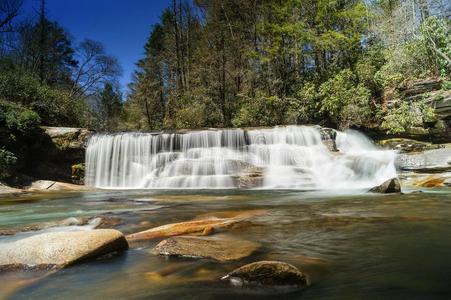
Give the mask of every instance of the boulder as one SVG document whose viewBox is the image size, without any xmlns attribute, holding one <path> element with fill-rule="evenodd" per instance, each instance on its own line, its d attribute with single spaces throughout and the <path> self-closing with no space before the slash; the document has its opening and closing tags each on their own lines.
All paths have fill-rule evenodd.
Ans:
<svg viewBox="0 0 451 300">
<path fill-rule="evenodd" d="M 226 228 L 255 216 L 266 213 L 264 210 L 251 210 L 249 211 L 241 211 L 234 214 L 230 212 L 226 215 L 219 213 L 217 217 L 213 214 L 206 216 L 202 219 L 195 220 L 184 222 L 163 225 L 144 231 L 128 235 L 126 240 L 132 241 L 136 241 L 180 235 L 192 234 L 201 235 L 209 234 L 220 229 Z"/>
<path fill-rule="evenodd" d="M 397 178 L 393 178 L 388 180 L 387 180 L 381 184 L 369 190 L 370 192 L 377 193 L 397 193 L 401 192 L 401 186 L 399 181 Z"/>
<path fill-rule="evenodd" d="M 318 126 L 314 126 L 319 130 L 321 137 L 321 139 L 323 143 L 328 149 L 331 152 L 337 152 L 338 150 L 336 144 L 336 139 L 337 133 L 335 129 Z"/>
<path fill-rule="evenodd" d="M 34 181 L 28 189 L 28 191 L 38 192 L 45 191 L 84 191 L 89 190 L 91 189 L 86 186 L 67 183 L 55 181 L 47 180 L 37 180 L 39 181 Z"/>
<path fill-rule="evenodd" d="M 151 252 L 152 254 L 170 256 L 178 256 L 200 258 L 210 258 L 219 261 L 227 261 L 240 259 L 249 256 L 261 247 L 257 243 L 221 235 L 217 236 L 210 237 L 188 236 L 182 236 L 174 237 L 161 241 Z"/>
<path fill-rule="evenodd" d="M 97 229 L 99 230 L 81 231 L 44 233 L 21 239 L 13 242 L 0 244 L 0 270 L 15 268 L 25 268 L 29 267 L 38 268 L 59 268 L 74 264 L 89 258 L 93 258 L 113 252 L 122 251 L 128 249 L 128 244 L 125 238 L 121 232 L 109 229 Z"/>
<path fill-rule="evenodd" d="M 239 286 L 249 285 L 253 286 L 276 287 L 287 287 L 302 288 L 309 285 L 309 281 L 306 275 L 294 266 L 285 262 L 277 261 L 260 261 L 245 265 L 233 271 L 220 279 L 225 280 L 229 280 L 232 285 Z"/>
</svg>

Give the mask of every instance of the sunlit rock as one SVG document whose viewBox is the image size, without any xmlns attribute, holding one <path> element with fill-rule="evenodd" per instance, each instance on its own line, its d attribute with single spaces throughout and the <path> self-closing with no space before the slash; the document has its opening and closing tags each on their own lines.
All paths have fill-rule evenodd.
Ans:
<svg viewBox="0 0 451 300">
<path fill-rule="evenodd" d="M 193 234 L 202 235 L 208 235 L 215 231 L 221 230 L 253 217 L 266 213 L 264 210 L 249 210 L 251 211 L 228 212 L 226 214 L 219 212 L 216 217 L 214 213 L 203 216 L 203 219 L 200 219 L 184 222 L 168 224 L 160 226 L 144 231 L 128 235 L 126 240 L 133 241 L 137 241 L 165 237 L 169 237 L 179 235 Z"/>
<path fill-rule="evenodd" d="M 237 260 L 249 256 L 261 247 L 257 243 L 221 235 L 216 236 L 209 237 L 191 236 L 184 236 L 172 237 L 161 242 L 151 251 L 152 254 L 170 256 L 178 256 L 198 258 L 209 258 L 220 261 Z"/>
<path fill-rule="evenodd" d="M 21 239 L 14 242 L 4 243 L 0 245 L 0 270 L 11 268 L 24 268 L 28 267 L 41 268 L 58 268 L 77 263 L 89 258 L 93 258 L 113 252 L 122 251 L 128 249 L 128 244 L 122 233 L 116 230 L 106 229 L 99 229 L 97 230 L 81 231 L 44 233 Z"/>
<path fill-rule="evenodd" d="M 92 189 L 88 187 L 83 185 L 79 185 L 61 182 L 46 180 L 40 180 L 33 182 L 29 188 L 26 190 L 35 192 L 40 191 L 81 191 L 90 190 Z"/>
</svg>

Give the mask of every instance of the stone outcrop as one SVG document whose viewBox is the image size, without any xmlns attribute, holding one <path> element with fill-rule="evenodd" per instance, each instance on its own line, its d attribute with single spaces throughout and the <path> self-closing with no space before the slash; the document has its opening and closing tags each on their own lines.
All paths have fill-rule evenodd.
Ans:
<svg viewBox="0 0 451 300">
<path fill-rule="evenodd" d="M 163 225 L 144 231 L 128 235 L 126 240 L 132 241 L 136 241 L 180 235 L 192 234 L 199 235 L 207 235 L 213 232 L 227 228 L 233 225 L 259 215 L 266 213 L 264 210 L 252 210 L 248 211 L 235 212 L 235 214 L 229 214 L 229 217 L 217 217 L 213 215 L 207 217 L 203 219 L 195 220 L 184 222 Z"/>
<path fill-rule="evenodd" d="M 399 181 L 397 178 L 393 178 L 388 180 L 387 180 L 381 184 L 369 190 L 369 192 L 380 193 L 397 193 L 401 192 L 401 186 Z"/>
<path fill-rule="evenodd" d="M 399 153 L 413 153 L 420 152 L 437 149 L 444 148 L 444 145 L 440 144 L 433 144 L 428 142 L 424 142 L 411 139 L 403 138 L 391 138 L 378 141 L 378 144 L 386 148 L 399 151 Z"/>
<path fill-rule="evenodd" d="M 208 258 L 220 261 L 225 261 L 236 260 L 250 256 L 253 253 L 261 247 L 257 243 L 221 235 L 216 236 L 209 237 L 189 236 L 180 236 L 174 237 L 161 241 L 151 252 L 151 254 L 169 256 L 179 256 L 197 258 Z"/>
<path fill-rule="evenodd" d="M 227 280 L 234 286 L 244 286 L 249 285 L 253 286 L 274 287 L 284 287 L 303 288 L 308 286 L 309 282 L 307 276 L 294 266 L 285 262 L 275 261 L 260 261 L 245 265 L 233 271 L 220 279 Z"/>
<path fill-rule="evenodd" d="M 72 167 L 83 163 L 85 159 L 85 152 L 88 139 L 93 132 L 87 129 L 81 128 L 53 127 L 41 127 L 40 131 L 34 134 L 33 138 L 30 138 L 28 142 L 23 144 L 19 152 L 20 156 L 17 172 L 19 175 L 12 184 L 19 186 L 28 186 L 34 180 L 41 179 L 79 184 L 83 182 L 82 173 L 76 169 L 74 174 Z"/>
<path fill-rule="evenodd" d="M 451 171 L 451 165 L 447 163 L 451 157 L 451 148 L 447 147 L 438 149 L 425 151 L 424 152 L 409 154 L 401 154 L 397 156 L 396 160 L 396 164 L 399 169 L 403 171 L 408 171 L 420 173 L 440 173 L 448 171 Z"/>
<path fill-rule="evenodd" d="M 113 252 L 122 251 L 128 249 L 128 244 L 122 233 L 116 230 L 106 229 L 96 229 L 98 230 L 63 232 L 58 232 L 44 233 L 21 239 L 14 242 L 4 243 L 0 245 L 0 270 L 15 268 L 25 268 L 29 267 L 38 268 L 60 268 L 80 262 L 87 259 L 101 256 Z"/>
</svg>

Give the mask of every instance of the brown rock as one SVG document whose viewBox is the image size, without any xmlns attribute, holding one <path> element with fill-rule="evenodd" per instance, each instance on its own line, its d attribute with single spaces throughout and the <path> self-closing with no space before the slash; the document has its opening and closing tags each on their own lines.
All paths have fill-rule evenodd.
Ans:
<svg viewBox="0 0 451 300">
<path fill-rule="evenodd" d="M 250 255 L 259 249 L 260 245 L 252 242 L 243 240 L 220 235 L 209 237 L 185 236 L 172 237 L 161 242 L 150 252 L 153 254 L 171 256 L 182 256 L 200 258 L 211 258 L 220 261 L 225 261 L 241 259 Z"/>
<path fill-rule="evenodd" d="M 25 267 L 30 266 L 46 268 L 50 268 L 54 267 L 58 268 L 74 264 L 86 259 L 96 257 L 113 252 L 127 250 L 128 244 L 121 232 L 109 229 L 97 229 L 99 230 L 67 232 L 56 232 L 40 234 L 0 245 L 0 270 L 12 265 L 18 267 Z"/>
<path fill-rule="evenodd" d="M 374 187 L 368 191 L 378 193 L 397 193 L 401 192 L 401 186 L 399 181 L 397 178 L 393 178 L 388 180 L 387 180 L 378 186 Z"/>
<path fill-rule="evenodd" d="M 441 187 L 445 186 L 445 182 L 446 178 L 437 176 L 431 175 L 415 183 L 416 186 L 423 187 Z"/>
<path fill-rule="evenodd" d="M 211 214 L 206 218 L 202 219 L 164 225 L 140 232 L 128 235 L 126 240 L 132 241 L 136 241 L 181 235 L 192 234 L 202 235 L 211 231 L 215 231 L 226 228 L 250 218 L 254 216 L 263 214 L 266 211 L 260 210 L 251 210 L 249 211 L 244 211 L 236 213 L 231 217 L 216 217 Z M 232 215 L 232 212 L 219 212 L 218 216 Z"/>
<path fill-rule="evenodd" d="M 233 271 L 220 279 L 225 280 L 229 280 L 232 285 L 240 286 L 247 285 L 267 286 L 272 287 L 285 286 L 302 288 L 307 286 L 309 282 L 307 277 L 293 265 L 284 262 L 276 261 L 260 261 L 245 265 Z"/>
</svg>

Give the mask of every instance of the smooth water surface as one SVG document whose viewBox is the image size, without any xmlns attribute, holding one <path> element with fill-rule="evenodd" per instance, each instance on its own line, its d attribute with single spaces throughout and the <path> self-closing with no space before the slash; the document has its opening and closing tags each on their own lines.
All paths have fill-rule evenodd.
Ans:
<svg viewBox="0 0 451 300">
<path fill-rule="evenodd" d="M 52 194 L 0 200 L 0 229 L 16 228 L 25 224 L 62 219 L 75 216 L 102 216 L 115 219 L 114 228 L 129 233 L 164 224 L 189 220 L 205 213 L 236 210 L 263 209 L 268 213 L 227 230 L 228 234 L 263 244 L 261 250 L 253 256 L 239 261 L 220 263 L 206 259 L 168 258 L 151 255 L 150 251 L 160 240 L 155 240 L 133 245 L 131 249 L 122 255 L 91 261 L 44 276 L 38 272 L 9 272 L 0 276 L 2 283 L 0 296 L 14 299 L 262 299 L 451 299 L 451 255 L 451 189 L 435 189 L 397 195 L 377 195 L 369 194 L 347 195 L 334 195 L 318 192 L 280 191 L 143 191 Z M 280 260 L 292 263 L 306 272 L 312 280 L 312 285 L 304 291 L 276 295 L 274 291 L 231 287 L 217 279 L 233 269 L 246 263 L 263 259 Z"/>
</svg>

